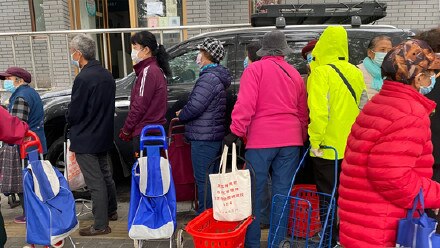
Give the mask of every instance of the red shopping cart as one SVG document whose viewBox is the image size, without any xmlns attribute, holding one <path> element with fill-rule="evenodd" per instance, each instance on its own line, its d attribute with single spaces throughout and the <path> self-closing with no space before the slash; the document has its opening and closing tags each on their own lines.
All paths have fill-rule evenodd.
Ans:
<svg viewBox="0 0 440 248">
<path fill-rule="evenodd" d="M 196 202 L 196 195 L 194 174 L 192 165 L 191 154 L 191 148 L 190 143 L 187 142 L 184 137 L 185 126 L 179 123 L 179 119 L 175 118 L 170 121 L 168 135 L 169 141 L 169 145 L 168 152 L 170 164 L 172 169 L 172 173 L 176 189 L 176 199 L 178 202 L 187 201 L 191 201 Z"/>
<path fill-rule="evenodd" d="M 244 247 L 245 239 L 247 228 L 252 222 L 254 218 L 252 215 L 241 221 L 219 221 L 214 219 L 213 210 L 212 208 L 206 210 L 187 224 L 185 231 L 192 236 L 195 248 L 240 248 Z M 250 170 L 251 178 L 251 191 L 252 199 L 255 199 L 255 173 L 251 164 L 242 157 L 237 155 L 238 159 L 244 161 L 242 170 L 245 167 Z M 179 248 L 183 247 L 183 230 L 179 230 L 177 236 L 177 247 Z M 212 161 L 208 167 L 207 171 L 220 160 L 221 156 L 219 156 Z M 205 183 L 205 204 L 206 206 L 207 184 L 209 181 L 209 176 L 207 172 Z M 252 206 L 256 203 L 252 200 Z"/>
</svg>

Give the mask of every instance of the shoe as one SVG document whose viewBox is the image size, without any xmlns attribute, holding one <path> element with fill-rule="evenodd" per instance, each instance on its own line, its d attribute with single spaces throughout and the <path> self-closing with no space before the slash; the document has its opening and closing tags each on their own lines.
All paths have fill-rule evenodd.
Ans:
<svg viewBox="0 0 440 248">
<path fill-rule="evenodd" d="M 80 237 L 81 236 L 92 236 L 103 235 L 111 233 L 111 229 L 108 225 L 104 230 L 98 230 L 93 227 L 93 225 L 89 226 L 91 227 L 87 227 L 79 230 Z"/>
<path fill-rule="evenodd" d="M 8 196 L 8 203 L 11 209 L 12 209 L 20 205 L 20 201 L 18 200 L 16 200 L 16 198 L 15 194 L 12 194 Z"/>
<path fill-rule="evenodd" d="M 118 214 L 116 211 L 108 215 L 109 221 L 117 221 L 118 219 Z"/>
<path fill-rule="evenodd" d="M 15 218 L 14 219 L 14 223 L 21 224 L 26 224 L 26 217 L 24 216 L 19 216 Z"/>
</svg>

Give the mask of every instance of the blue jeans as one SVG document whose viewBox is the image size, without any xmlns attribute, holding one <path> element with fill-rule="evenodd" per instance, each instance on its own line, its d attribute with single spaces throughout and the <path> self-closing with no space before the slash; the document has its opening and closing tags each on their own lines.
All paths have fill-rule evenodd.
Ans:
<svg viewBox="0 0 440 248">
<path fill-rule="evenodd" d="M 204 193 L 205 185 L 206 173 L 213 174 L 211 173 L 217 172 L 218 168 L 219 161 L 217 161 L 215 165 L 211 167 L 208 172 L 208 167 L 211 163 L 220 153 L 222 141 L 191 141 L 191 150 L 192 162 L 197 189 L 198 207 L 197 211 L 200 215 L 203 211 L 208 208 L 212 208 L 212 202 L 211 189 L 208 181 L 208 191 L 206 195 L 206 207 L 204 204 L 205 191 Z"/>
<path fill-rule="evenodd" d="M 253 212 L 256 218 L 248 228 L 247 231 L 245 244 L 246 248 L 260 248 L 261 231 L 260 229 L 261 201 L 261 197 L 265 195 L 264 190 L 268 180 L 269 171 L 271 171 L 272 189 L 272 196 L 277 194 L 284 195 L 290 195 L 289 191 L 292 179 L 299 162 L 300 147 L 290 147 L 273 148 L 259 149 L 248 149 L 245 156 L 254 169 L 256 178 L 256 191 Z M 271 221 L 275 223 L 279 222 L 275 220 Z"/>
</svg>

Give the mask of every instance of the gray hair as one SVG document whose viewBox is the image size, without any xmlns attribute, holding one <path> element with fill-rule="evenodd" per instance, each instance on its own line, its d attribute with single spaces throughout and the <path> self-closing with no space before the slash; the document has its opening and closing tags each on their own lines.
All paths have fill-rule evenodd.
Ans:
<svg viewBox="0 0 440 248">
<path fill-rule="evenodd" d="M 86 35 L 82 34 L 78 34 L 80 35 L 77 35 L 72 39 L 70 43 L 70 47 L 75 50 L 80 51 L 85 59 L 89 61 L 90 60 L 95 59 L 96 51 L 96 44 L 94 40 L 90 37 Z"/>
</svg>

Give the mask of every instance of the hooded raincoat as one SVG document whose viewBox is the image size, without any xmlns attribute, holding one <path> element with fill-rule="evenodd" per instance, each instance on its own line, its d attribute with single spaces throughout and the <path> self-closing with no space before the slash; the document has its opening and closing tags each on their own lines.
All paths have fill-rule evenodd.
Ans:
<svg viewBox="0 0 440 248">
<path fill-rule="evenodd" d="M 336 148 L 338 152 L 338 159 L 342 159 L 344 155 L 346 143 L 351 127 L 360 111 L 359 106 L 362 106 L 364 99 L 367 99 L 366 88 L 362 73 L 358 68 L 348 62 L 349 57 L 348 50 L 348 42 L 347 33 L 343 27 L 339 26 L 331 26 L 326 29 L 321 36 L 312 53 L 314 60 L 311 64 L 311 74 L 307 82 L 308 102 L 310 114 L 310 122 L 308 130 L 311 146 L 316 149 L 323 145 L 332 146 Z M 343 80 L 339 75 L 329 64 L 332 64 L 337 67 L 347 80 L 355 92 L 356 101 Z M 335 160 L 335 156 L 332 150 L 324 150 L 323 159 Z"/>
</svg>

